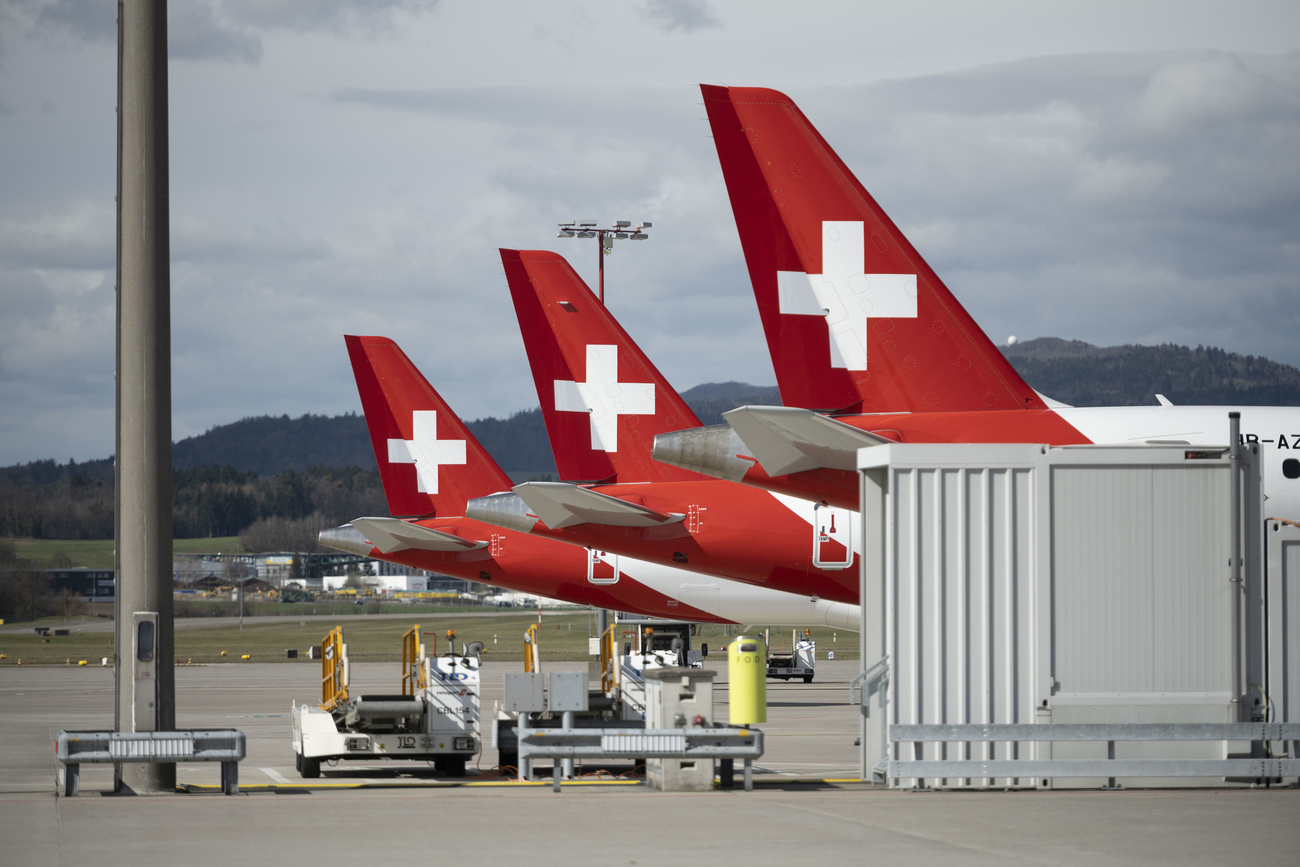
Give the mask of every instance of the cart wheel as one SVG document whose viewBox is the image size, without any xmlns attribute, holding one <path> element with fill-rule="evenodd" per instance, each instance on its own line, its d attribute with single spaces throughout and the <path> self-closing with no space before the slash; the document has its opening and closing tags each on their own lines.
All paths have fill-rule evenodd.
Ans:
<svg viewBox="0 0 1300 867">
<path fill-rule="evenodd" d="M 464 777 L 466 774 L 466 758 L 463 756 L 448 756 L 435 759 L 435 769 L 440 775 L 450 777 Z"/>
<path fill-rule="evenodd" d="M 303 769 L 303 757 L 301 753 L 295 752 L 295 769 L 301 776 Z"/>
<path fill-rule="evenodd" d="M 802 678 L 804 683 L 811 683 L 813 679 L 813 675 L 806 675 Z"/>
<path fill-rule="evenodd" d="M 319 778 L 320 774 L 320 760 L 317 758 L 312 758 L 302 757 L 301 763 L 300 774 L 304 779 L 312 779 Z"/>
</svg>

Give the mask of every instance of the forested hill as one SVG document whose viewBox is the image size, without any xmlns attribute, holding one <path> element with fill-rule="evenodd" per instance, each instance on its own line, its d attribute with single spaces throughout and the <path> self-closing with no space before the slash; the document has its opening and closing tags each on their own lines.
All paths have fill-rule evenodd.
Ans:
<svg viewBox="0 0 1300 867">
<path fill-rule="evenodd" d="M 288 469 L 301 472 L 313 466 L 374 468 L 375 458 L 363 416 L 353 413 L 334 417 L 307 415 L 298 418 L 262 416 L 216 427 L 203 434 L 176 442 L 173 451 L 173 463 L 178 469 L 205 466 L 227 466 L 264 475 L 272 475 Z M 488 418 L 468 423 L 469 428 L 494 458 L 508 469 L 554 469 L 539 410 L 520 412 L 507 419 Z"/>
<path fill-rule="evenodd" d="M 363 417 L 353 413 L 334 417 L 307 415 L 292 420 L 289 416 L 248 418 L 178 442 L 174 445 L 173 462 L 176 467 L 225 466 L 271 476 L 288 468 L 300 472 L 314 466 L 347 467 L 374 467 L 375 459 Z M 496 461 L 507 471 L 531 471 L 554 474 L 555 468 L 540 409 L 534 407 L 505 418 L 490 417 L 468 422 L 469 429 Z M 721 413 L 744 403 L 779 403 L 777 389 L 757 387 L 740 382 L 701 385 L 682 394 L 706 425 L 721 423 Z"/>
<path fill-rule="evenodd" d="M 173 448 L 173 465 L 179 469 L 206 466 L 231 467 L 264 475 L 273 475 L 287 469 L 301 472 L 312 466 L 346 467 L 353 466 L 370 467 L 375 463 L 364 419 L 355 413 L 332 417 L 308 414 L 298 418 L 265 416 L 242 419 L 234 423 L 215 427 L 203 434 L 178 441 Z"/>
<path fill-rule="evenodd" d="M 319 530 L 367 514 L 386 514 L 387 510 L 363 417 L 354 414 L 332 417 L 314 415 L 247 418 L 174 444 L 174 530 L 176 537 L 240 535 L 247 550 L 313 550 Z M 1002 349 L 1031 386 L 1047 396 L 1076 406 L 1153 404 L 1160 393 L 1176 404 L 1263 405 L 1300 405 L 1300 369 L 1207 347 L 1127 346 L 1100 348 L 1081 342 L 1042 338 Z M 0 469 L 0 537 L 109 538 L 113 531 L 113 467 L 111 458 L 80 463 L 45 460 Z M 473 433 L 503 468 L 525 478 L 556 475 L 539 408 L 500 418 L 488 418 L 468 423 Z M 779 404 L 778 390 L 733 382 L 698 386 L 683 394 L 704 424 L 721 424 L 721 413 L 743 404 Z"/>
<path fill-rule="evenodd" d="M 1157 393 L 1180 405 L 1300 405 L 1300 369 L 1265 359 L 1203 347 L 1125 345 L 1101 348 L 1081 342 L 1042 337 L 1001 349 L 1029 384 L 1046 396 L 1077 406 L 1154 404 Z M 355 413 L 332 417 L 316 415 L 247 418 L 175 443 L 172 460 L 179 470 L 221 466 L 269 477 L 290 470 L 300 473 L 312 467 L 374 467 L 374 457 L 363 418 Z M 469 422 L 469 429 L 507 472 L 556 473 L 540 410 L 535 408 L 504 418 L 491 417 Z M 682 394 L 704 424 L 720 424 L 722 412 L 743 404 L 780 404 L 777 389 L 734 382 L 702 384 Z M 73 480 L 112 482 L 112 461 L 108 458 L 84 463 L 41 461 L 0 469 L 0 481 L 38 487 Z"/>
<path fill-rule="evenodd" d="M 375 459 L 363 417 L 354 413 L 331 417 L 311 414 L 297 418 L 265 416 L 246 418 L 179 441 L 173 446 L 173 465 L 179 470 L 224 466 L 269 477 L 288 470 L 301 473 L 312 467 L 375 467 Z M 556 473 L 540 409 L 534 408 L 503 418 L 490 417 L 467 423 L 471 431 L 504 470 Z M 722 423 L 721 413 L 743 404 L 779 404 L 779 395 L 775 387 L 760 387 L 742 383 L 706 383 L 682 394 L 705 425 Z M 63 464 L 50 459 L 0 469 L 0 479 L 37 486 L 53 484 L 72 477 L 111 484 L 113 477 L 112 458 Z"/>
<path fill-rule="evenodd" d="M 353 414 L 335 417 L 317 416 L 248 418 L 178 442 L 173 448 L 173 533 L 178 538 L 239 535 L 247 550 L 315 550 L 318 530 L 364 515 L 388 514 L 364 418 Z M 115 514 L 112 458 L 80 463 L 46 460 L 0 469 L 0 536 L 79 539 L 110 538 Z M 472 433 L 504 468 L 528 478 L 554 476 L 556 472 L 539 408 L 501 419 L 489 418 L 468 423 Z M 743 403 L 775 403 L 778 392 L 739 383 L 701 386 L 697 400 L 686 393 L 704 423 L 721 423 L 720 413 Z"/>
<path fill-rule="evenodd" d="M 1010 362 L 1031 386 L 1048 397 L 1076 406 L 1138 405 L 1155 404 L 1157 393 L 1180 405 L 1300 406 L 1300 369 L 1256 356 L 1232 353 L 1210 347 L 1191 348 L 1169 344 L 1157 346 L 1127 345 L 1101 348 L 1079 341 L 1069 341 L 1056 338 L 1040 338 L 1001 348 Z"/>
</svg>

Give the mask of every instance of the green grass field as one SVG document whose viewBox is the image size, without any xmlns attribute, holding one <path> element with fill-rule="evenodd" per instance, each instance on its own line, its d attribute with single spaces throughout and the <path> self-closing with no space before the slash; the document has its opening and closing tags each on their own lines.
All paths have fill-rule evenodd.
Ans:
<svg viewBox="0 0 1300 867">
<path fill-rule="evenodd" d="M 61 553 L 74 565 L 100 569 L 111 569 L 114 565 L 114 540 L 53 540 L 22 538 L 13 540 L 17 556 L 31 560 L 40 568 L 49 568 Z M 241 549 L 238 537 L 222 537 L 197 539 L 177 539 L 173 541 L 174 553 L 240 553 Z"/>
<path fill-rule="evenodd" d="M 336 616 L 344 626 L 352 660 L 400 662 L 402 634 L 413 625 L 421 625 L 430 653 L 433 649 L 428 636 L 437 634 L 439 651 L 446 651 L 445 631 L 455 629 L 458 642 L 483 641 L 488 660 L 522 660 L 524 631 L 537 620 L 536 610 L 483 613 L 483 609 L 370 602 L 358 607 L 342 599 L 309 603 L 247 602 L 244 612 L 250 620 L 243 626 L 175 629 L 175 655 L 177 662 L 238 664 L 245 653 L 257 662 L 290 662 L 285 651 L 298 650 L 297 664 L 316 664 L 306 659 L 308 648 L 319 643 L 334 621 L 303 620 L 307 615 Z M 90 623 L 104 624 L 104 620 L 88 617 L 77 620 L 42 620 L 23 625 L 68 629 L 70 635 L 45 638 L 28 629 L 0 635 L 0 665 L 27 664 L 98 664 L 102 657 L 112 657 L 113 631 L 86 631 Z M 571 610 L 543 614 L 540 644 L 544 660 L 588 660 L 588 638 L 595 635 L 595 613 Z M 61 553 L 76 566 L 113 568 L 113 540 L 86 541 L 15 539 L 16 553 L 45 567 Z M 238 604 L 233 602 L 176 600 L 177 621 L 239 616 Z M 857 634 L 813 627 L 820 655 L 831 649 L 841 658 L 857 658 Z M 176 553 L 239 552 L 238 537 L 174 540 Z M 713 652 L 722 650 L 740 628 L 702 624 L 695 644 L 707 643 Z M 778 649 L 791 644 L 791 629 L 772 629 L 771 644 Z M 409 615 L 409 621 L 364 617 L 380 613 Z M 764 626 L 746 626 L 746 635 L 762 633 Z"/>
<path fill-rule="evenodd" d="M 456 645 L 481 640 L 485 646 L 484 659 L 498 661 L 523 660 L 524 632 L 537 621 L 536 612 L 514 612 L 471 616 L 466 611 L 434 615 L 413 614 L 409 621 L 355 615 L 335 621 L 284 617 L 246 621 L 242 630 L 237 626 L 182 628 L 174 631 L 175 657 L 178 663 L 239 664 L 246 653 L 255 662 L 285 662 L 291 664 L 317 664 L 307 659 L 308 648 L 319 643 L 333 625 L 343 625 L 351 659 L 360 662 L 400 661 L 402 634 L 413 625 L 420 625 L 428 653 L 434 653 L 434 635 L 440 654 L 449 649 L 445 633 L 450 629 L 456 632 Z M 84 618 L 73 620 L 46 619 L 29 624 L 69 630 L 69 636 L 42 638 L 32 628 L 0 635 L 0 665 L 29 664 L 77 664 L 81 659 L 97 666 L 104 656 L 112 657 L 113 631 L 87 631 L 91 623 L 103 627 L 104 619 Z M 595 621 L 594 612 L 543 613 L 538 639 L 544 661 L 588 660 L 588 637 L 594 637 Z M 837 658 L 854 658 L 857 654 L 857 634 L 817 627 L 812 630 L 821 657 L 828 650 L 835 650 Z M 694 644 L 708 643 L 711 654 L 719 653 L 738 632 L 740 627 L 703 624 Z M 771 643 L 775 649 L 790 643 L 790 630 L 771 630 Z M 288 649 L 298 650 L 298 660 L 287 659 Z M 293 606 L 306 616 L 310 605 Z M 751 635 L 763 629 L 756 626 L 745 631 Z"/>
</svg>

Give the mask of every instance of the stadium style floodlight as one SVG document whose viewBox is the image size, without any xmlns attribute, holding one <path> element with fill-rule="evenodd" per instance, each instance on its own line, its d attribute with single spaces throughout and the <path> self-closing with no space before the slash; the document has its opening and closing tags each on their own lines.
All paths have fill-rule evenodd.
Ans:
<svg viewBox="0 0 1300 867">
<path fill-rule="evenodd" d="M 649 221 L 641 221 L 636 223 L 626 220 L 616 220 L 610 228 L 600 228 L 596 220 L 557 222 L 557 238 L 598 238 L 598 254 L 599 258 L 598 285 L 599 300 L 603 305 L 604 297 L 604 256 L 613 252 L 613 244 L 615 240 L 646 240 L 650 236 L 644 231 L 654 225 Z"/>
</svg>

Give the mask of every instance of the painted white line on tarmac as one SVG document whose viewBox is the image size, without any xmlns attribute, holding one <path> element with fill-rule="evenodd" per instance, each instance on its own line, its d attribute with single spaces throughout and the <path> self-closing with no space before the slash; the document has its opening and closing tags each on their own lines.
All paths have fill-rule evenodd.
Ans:
<svg viewBox="0 0 1300 867">
<path fill-rule="evenodd" d="M 292 781 L 288 779 L 272 768 L 261 768 L 260 770 L 273 780 L 273 782 L 283 784 L 290 784 Z"/>
</svg>

